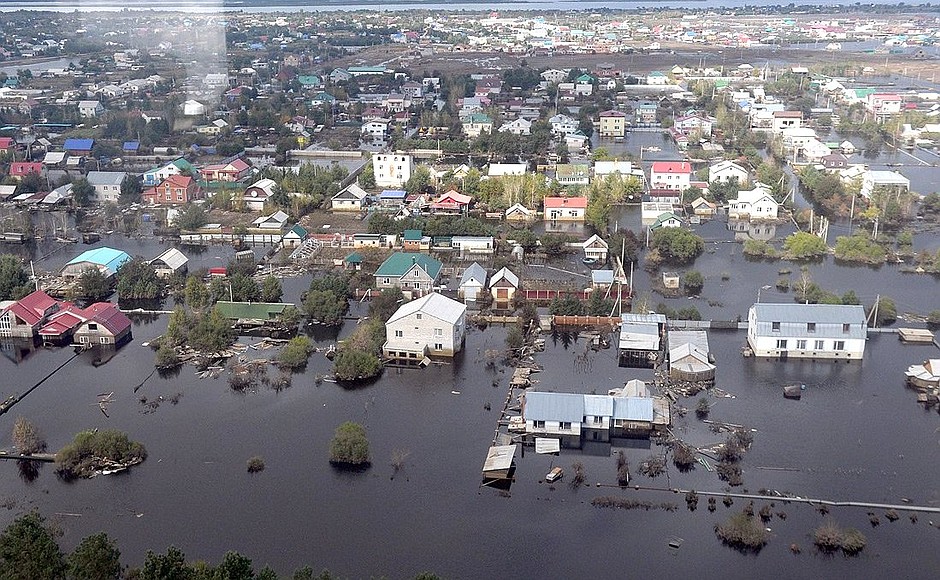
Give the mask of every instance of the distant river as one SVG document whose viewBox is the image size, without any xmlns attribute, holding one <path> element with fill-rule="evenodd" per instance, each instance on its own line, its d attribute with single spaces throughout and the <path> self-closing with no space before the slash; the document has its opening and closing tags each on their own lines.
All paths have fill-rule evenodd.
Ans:
<svg viewBox="0 0 940 580">
<path fill-rule="evenodd" d="M 251 12 L 342 11 L 371 10 L 385 10 L 400 11 L 413 10 L 474 11 L 518 9 L 533 10 L 628 10 L 646 8 L 687 8 L 690 1 L 703 8 L 729 8 L 773 6 L 784 4 L 779 0 L 720 0 L 714 3 L 700 0 L 687 0 L 590 2 L 558 1 L 510 2 L 506 1 L 442 3 L 438 2 L 361 2 L 352 3 L 330 2 L 293 2 L 281 0 L 271 4 L 248 0 L 211 0 L 201 1 L 161 0 L 142 2 L 116 2 L 112 0 L 52 0 L 43 2 L 19 1 L 4 2 L 0 7 L 0 11 L 30 10 L 45 11 L 88 11 L 153 10 L 210 13 L 223 9 Z M 855 4 L 855 0 L 827 0 L 821 1 L 792 3 L 793 7 L 826 5 L 839 6 Z M 872 0 L 865 4 L 893 5 L 898 3 L 885 0 Z"/>
</svg>

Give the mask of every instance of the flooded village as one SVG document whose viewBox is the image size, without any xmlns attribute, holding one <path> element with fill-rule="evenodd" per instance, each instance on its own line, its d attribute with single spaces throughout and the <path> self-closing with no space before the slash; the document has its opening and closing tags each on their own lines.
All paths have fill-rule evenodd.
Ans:
<svg viewBox="0 0 940 580">
<path fill-rule="evenodd" d="M 931 8 L 790 14 L 768 9 L 557 11 L 264 11 L 244 7 L 227 13 L 0 11 L 12 29 L 0 33 L 0 373 L 0 488 L 6 533 L 36 520 L 61 551 L 44 562 L 24 545 L 19 560 L 0 554 L 0 570 L 48 565 L 37 577 L 61 577 L 98 531 L 116 548 L 115 577 L 134 577 L 179 548 L 178 568 L 222 570 L 244 556 L 250 577 L 374 577 L 429 577 L 641 575 L 793 576 L 932 577 L 939 565 L 940 255 L 938 16 Z"/>
</svg>

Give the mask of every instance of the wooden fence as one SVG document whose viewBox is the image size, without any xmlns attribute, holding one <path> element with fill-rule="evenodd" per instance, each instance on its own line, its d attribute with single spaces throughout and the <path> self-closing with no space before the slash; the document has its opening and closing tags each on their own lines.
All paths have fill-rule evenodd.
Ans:
<svg viewBox="0 0 940 580">
<path fill-rule="evenodd" d="M 553 320 L 554 326 L 585 327 L 583 326 L 595 327 L 600 326 L 613 328 L 619 326 L 621 321 L 619 317 L 591 316 L 554 315 Z"/>
</svg>

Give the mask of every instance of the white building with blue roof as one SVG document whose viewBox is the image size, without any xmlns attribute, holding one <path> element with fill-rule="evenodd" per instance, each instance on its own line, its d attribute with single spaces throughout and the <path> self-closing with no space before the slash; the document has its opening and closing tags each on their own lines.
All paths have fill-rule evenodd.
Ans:
<svg viewBox="0 0 940 580">
<path fill-rule="evenodd" d="M 749 309 L 747 338 L 749 347 L 755 356 L 785 359 L 790 357 L 818 359 L 863 359 L 867 337 L 867 323 L 863 307 L 859 305 L 848 305 L 756 303 Z"/>
<path fill-rule="evenodd" d="M 562 447 L 580 447 L 583 440 L 606 442 L 612 437 L 647 436 L 656 426 L 669 425 L 668 403 L 648 396 L 624 396 L 621 391 L 614 395 L 601 395 L 527 391 L 525 395 L 522 409 L 526 435 L 533 437 L 552 437 L 560 439 Z M 658 405 L 658 416 L 654 409 Z"/>
<path fill-rule="evenodd" d="M 101 247 L 83 252 L 68 262 L 61 272 L 62 277 L 73 278 L 78 277 L 88 269 L 96 269 L 109 278 L 115 275 L 120 266 L 132 258 L 124 251 L 106 247 Z"/>
</svg>

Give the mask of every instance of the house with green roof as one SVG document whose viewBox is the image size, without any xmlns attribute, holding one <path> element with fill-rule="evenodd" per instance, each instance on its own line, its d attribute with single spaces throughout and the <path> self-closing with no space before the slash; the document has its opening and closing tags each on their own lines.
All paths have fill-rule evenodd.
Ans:
<svg viewBox="0 0 940 580">
<path fill-rule="evenodd" d="M 398 287 L 404 292 L 420 295 L 430 292 L 440 278 L 442 267 L 441 262 L 426 254 L 415 252 L 396 252 L 387 258 L 379 267 L 374 274 L 376 288 L 380 289 Z"/>
<path fill-rule="evenodd" d="M 344 268 L 348 270 L 353 270 L 357 271 L 361 270 L 363 261 L 363 257 L 358 252 L 354 252 L 347 255 L 344 259 Z"/>
<path fill-rule="evenodd" d="M 323 83 L 320 77 L 316 75 L 299 75 L 297 79 L 300 85 L 304 88 L 316 88 L 322 86 Z"/>
<path fill-rule="evenodd" d="M 308 235 L 308 231 L 298 223 L 293 226 L 282 238 L 282 243 L 284 247 L 296 247 L 302 244 L 306 239 Z"/>
<path fill-rule="evenodd" d="M 463 124 L 463 132 L 469 137 L 477 137 L 483 133 L 492 133 L 493 129 L 493 121 L 488 115 L 481 113 L 472 113 Z"/>
<path fill-rule="evenodd" d="M 423 234 L 422 230 L 410 229 L 403 232 L 403 248 L 407 253 L 408 251 L 415 252 L 426 251 L 430 249 L 431 243 L 431 238 Z"/>
<path fill-rule="evenodd" d="M 180 157 L 164 165 L 156 167 L 144 173 L 142 176 L 144 186 L 157 186 L 166 179 L 172 176 L 181 174 L 190 176 L 198 181 L 199 177 L 199 173 L 198 169 L 183 157 Z"/>
<path fill-rule="evenodd" d="M 654 223 L 649 226 L 650 232 L 661 228 L 678 228 L 682 226 L 682 220 L 672 212 L 666 212 L 659 215 L 656 219 Z"/>
</svg>

